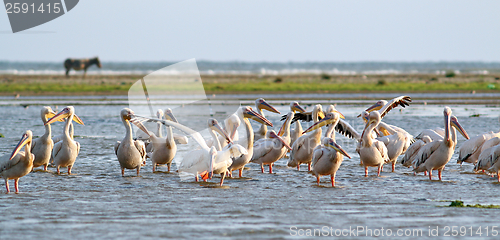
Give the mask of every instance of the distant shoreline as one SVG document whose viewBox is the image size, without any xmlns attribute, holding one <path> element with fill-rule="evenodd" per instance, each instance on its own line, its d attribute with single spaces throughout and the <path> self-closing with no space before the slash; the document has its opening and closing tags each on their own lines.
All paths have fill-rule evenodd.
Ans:
<svg viewBox="0 0 500 240">
<path fill-rule="evenodd" d="M 243 74 L 209 74 L 201 76 L 206 94 L 224 94 L 295 93 L 390 93 L 395 92 L 400 93 L 437 92 L 449 93 L 484 92 L 500 92 L 500 73 L 487 75 L 467 74 L 458 74 L 454 76 L 446 76 L 442 74 L 410 74 L 356 75 L 303 74 L 277 75 Z M 65 96 L 70 95 L 127 95 L 130 86 L 144 76 L 142 75 L 88 75 L 84 79 L 79 71 L 78 73 L 74 73 L 68 78 L 61 75 L 22 75 L 6 74 L 0 75 L 0 95 L 5 96 L 20 94 L 24 96 L 57 95 Z"/>
</svg>

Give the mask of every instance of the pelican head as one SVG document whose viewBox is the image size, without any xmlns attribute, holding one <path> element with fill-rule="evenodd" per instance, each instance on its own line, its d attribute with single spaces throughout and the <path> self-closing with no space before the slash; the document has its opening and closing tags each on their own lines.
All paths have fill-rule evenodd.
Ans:
<svg viewBox="0 0 500 240">
<path fill-rule="evenodd" d="M 150 136 L 151 136 L 151 134 L 143 124 L 139 120 L 135 119 L 135 114 L 132 110 L 128 108 L 125 108 L 121 110 L 120 114 L 122 121 L 127 122 L 131 122 L 135 125 L 141 130 Z"/>
<path fill-rule="evenodd" d="M 71 116 L 71 115 L 73 116 L 73 120 L 79 124 L 84 125 L 83 121 L 75 114 L 74 113 L 75 111 L 73 106 L 67 106 L 62 110 L 47 121 L 45 124 L 50 124 L 57 121 L 60 121 Z"/>
<path fill-rule="evenodd" d="M 310 127 L 303 132 L 303 134 L 317 129 L 329 124 L 336 123 L 338 122 L 340 118 L 344 119 L 345 118 L 344 115 L 335 109 L 333 109 L 332 112 L 328 113 L 323 119 L 315 123 Z"/>
<path fill-rule="evenodd" d="M 313 114 L 315 111 L 318 115 L 318 118 L 321 119 L 323 119 L 325 116 L 325 114 L 321 105 L 320 104 L 316 104 L 318 105 L 315 105 L 313 109 Z"/>
<path fill-rule="evenodd" d="M 28 130 L 23 134 L 23 135 L 21 139 L 15 148 L 11 155 L 9 159 L 10 160 L 16 156 L 23 146 L 27 144 L 27 143 L 31 143 L 32 139 L 32 131 Z"/>
<path fill-rule="evenodd" d="M 169 108 L 168 108 L 164 110 L 164 116 L 166 120 L 168 120 L 178 123 L 178 122 L 174 115 L 173 114 L 172 110 Z"/>
<path fill-rule="evenodd" d="M 163 110 L 159 109 L 158 108 L 156 115 L 158 119 L 163 119 L 164 115 L 164 114 Z"/>
<path fill-rule="evenodd" d="M 388 103 L 386 100 L 380 100 L 378 101 L 373 105 L 366 109 L 365 111 L 369 113 L 373 111 L 379 110 Z M 361 114 L 356 117 L 360 117 L 363 115 Z"/>
<path fill-rule="evenodd" d="M 305 111 L 299 104 L 299 103 L 295 101 L 291 103 L 290 106 L 290 110 L 294 112 L 304 113 Z"/>
<path fill-rule="evenodd" d="M 236 135 L 238 127 L 241 125 L 241 121 L 239 117 L 233 114 L 234 115 L 229 116 L 225 121 L 225 130 L 229 132 L 230 130 L 230 135 L 231 139 L 234 139 Z"/>
<path fill-rule="evenodd" d="M 290 150 L 292 150 L 292 148 L 279 136 L 278 136 L 274 130 L 272 130 L 268 132 L 268 137 L 272 139 L 273 138 L 275 138 L 279 140 L 284 146 Z"/>
<path fill-rule="evenodd" d="M 471 138 L 469 136 L 465 130 L 458 121 L 457 117 L 455 116 L 451 116 L 450 118 L 450 122 L 451 126 L 454 126 L 461 134 L 464 138 L 469 139 Z"/>
<path fill-rule="evenodd" d="M 228 135 L 225 130 L 221 127 L 216 119 L 212 118 L 208 119 L 208 127 L 212 130 L 218 133 L 222 136 L 230 143 L 232 143 L 232 140 Z"/>
<path fill-rule="evenodd" d="M 41 110 L 41 117 L 44 118 L 44 117 L 48 119 L 49 119 L 55 116 L 56 114 L 52 109 L 50 106 L 44 106 Z M 62 119 L 61 121 L 63 121 Z"/>
<path fill-rule="evenodd" d="M 255 103 L 256 105 L 259 110 L 264 109 L 269 111 L 272 112 L 280 114 L 280 112 L 275 108 L 268 103 L 262 98 L 260 98 L 255 101 Z"/>
<path fill-rule="evenodd" d="M 258 122 L 262 124 L 268 125 L 268 126 L 272 127 L 273 125 L 271 122 L 260 114 L 253 110 L 251 107 L 247 106 L 246 107 L 242 107 L 243 117 L 245 118 L 249 118 Z"/>
<path fill-rule="evenodd" d="M 326 147 L 330 147 L 334 149 L 338 152 L 349 158 L 352 158 L 347 154 L 348 153 L 339 146 L 332 138 L 325 138 L 323 139 L 323 143 Z"/>
</svg>

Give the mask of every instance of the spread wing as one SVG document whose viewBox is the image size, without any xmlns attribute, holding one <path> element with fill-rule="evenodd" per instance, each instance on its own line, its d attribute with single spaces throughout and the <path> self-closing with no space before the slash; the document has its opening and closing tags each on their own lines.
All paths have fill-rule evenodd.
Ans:
<svg viewBox="0 0 500 240">
<path fill-rule="evenodd" d="M 361 137 L 361 135 L 347 122 L 342 119 L 339 119 L 338 123 L 335 127 L 335 130 L 339 133 L 349 138 L 359 140 Z"/>
<path fill-rule="evenodd" d="M 309 122 L 313 120 L 313 116 L 312 112 L 306 112 L 302 113 L 295 113 L 294 117 L 293 118 L 291 123 L 293 123 L 300 120 L 301 121 Z M 281 121 L 287 120 L 286 119 L 287 115 L 283 115 L 281 119 Z M 323 119 L 321 118 L 323 117 L 319 116 L 319 120 Z"/>
<path fill-rule="evenodd" d="M 400 106 L 404 108 L 407 106 L 409 106 L 409 104 L 412 100 L 411 101 L 411 97 L 407 96 L 400 96 L 395 98 L 390 101 L 379 111 L 381 115 L 381 117 L 383 117 L 391 110 L 399 106 Z"/>
</svg>

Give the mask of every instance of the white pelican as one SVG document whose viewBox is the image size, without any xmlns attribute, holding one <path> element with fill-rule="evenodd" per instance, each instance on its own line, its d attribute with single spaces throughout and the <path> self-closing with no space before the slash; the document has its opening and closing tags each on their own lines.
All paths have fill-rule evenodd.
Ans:
<svg viewBox="0 0 500 240">
<path fill-rule="evenodd" d="M 125 108 L 121 110 L 120 115 L 121 120 L 124 125 L 126 130 L 126 134 L 122 141 L 117 141 L 114 147 L 115 153 L 119 162 L 121 169 L 121 173 L 123 177 L 125 169 L 136 169 L 137 173 L 139 177 L 140 169 L 145 163 L 146 155 L 146 151 L 144 143 L 140 140 L 133 140 L 132 135 L 132 128 L 130 122 L 134 123 L 137 127 L 143 131 L 148 134 L 148 131 L 142 123 L 133 121 L 132 120 L 135 115 L 133 111 L 129 108 Z"/>
<path fill-rule="evenodd" d="M 329 175 L 331 176 L 331 181 L 332 187 L 335 187 L 335 179 L 336 173 L 340 166 L 343 160 L 343 155 L 347 156 L 348 158 L 352 158 L 331 138 L 326 137 L 322 139 L 323 145 L 316 147 L 313 154 L 313 158 L 312 163 L 313 167 L 312 172 L 316 176 L 318 186 L 320 182 L 320 176 Z"/>
<path fill-rule="evenodd" d="M 246 147 L 247 153 L 240 156 L 234 159 L 232 165 L 228 168 L 229 172 L 236 171 L 234 170 L 239 170 L 239 176 L 241 179 L 243 169 L 246 164 L 249 163 L 253 155 L 253 143 L 254 138 L 253 129 L 248 119 L 254 120 L 262 124 L 266 124 L 272 127 L 272 123 L 261 115 L 256 112 L 250 107 L 240 107 L 237 112 L 237 116 L 242 120 L 245 126 L 246 134 L 246 139 L 242 139 L 237 143 L 242 145 L 242 146 Z"/>
<path fill-rule="evenodd" d="M 500 143 L 500 138 L 498 137 L 494 137 L 485 142 L 481 147 L 481 152 L 475 165 L 474 169 L 476 172 L 480 170 L 483 170 L 483 172 L 489 168 L 491 167 L 490 162 L 493 156 L 495 149 L 496 151 L 495 146 L 499 145 Z"/>
<path fill-rule="evenodd" d="M 287 149 L 291 150 L 291 147 L 286 143 L 284 139 L 279 136 L 272 130 L 268 132 L 268 138 L 255 142 L 254 151 L 251 162 L 258 163 L 261 167 L 261 171 L 264 172 L 264 165 L 269 165 L 269 173 L 272 173 L 272 166 L 274 162 L 278 161 L 282 157 L 284 153 L 286 154 Z M 293 115 L 293 112 L 290 113 Z"/>
<path fill-rule="evenodd" d="M 280 112 L 275 108 L 266 102 L 263 98 L 260 98 L 255 101 L 256 108 L 261 116 L 265 117 L 264 112 L 263 114 L 263 109 L 268 110 L 268 111 L 280 114 Z M 266 137 L 267 129 L 267 125 L 263 124 L 262 124 L 258 131 L 257 130 L 254 134 L 254 141 L 258 141 L 259 139 L 264 138 Z"/>
<path fill-rule="evenodd" d="M 303 130 L 300 121 L 296 121 L 295 124 L 295 129 L 294 127 L 291 131 L 291 138 L 290 145 L 292 146 L 295 141 L 301 136 L 302 136 Z M 290 111 L 292 111 L 295 113 L 304 113 L 305 111 L 299 104 L 299 103 L 295 101 L 290 104 Z"/>
<path fill-rule="evenodd" d="M 444 129 L 438 128 L 433 129 L 428 129 L 424 130 L 416 137 L 417 141 L 410 146 L 404 156 L 402 160 L 403 166 L 410 167 L 416 157 L 422 154 L 418 152 L 424 145 L 433 141 L 442 140 L 444 139 Z M 450 116 L 451 136 L 452 140 L 455 146 L 457 145 L 457 136 L 456 132 L 457 130 L 464 138 L 469 139 L 469 137 L 467 133 L 460 124 L 455 116 Z"/>
<path fill-rule="evenodd" d="M 474 164 L 476 163 L 481 152 L 481 148 L 484 143 L 488 140 L 495 137 L 500 137 L 500 132 L 495 133 L 490 131 L 490 132 L 479 135 L 475 137 L 473 137 L 463 143 L 460 148 L 459 152 L 459 156 L 457 162 L 458 163 L 462 164 L 464 162 L 472 163 Z"/>
<path fill-rule="evenodd" d="M 7 192 L 8 193 L 10 192 L 8 180 L 14 179 L 15 183 L 15 192 L 18 193 L 19 192 L 18 183 L 20 178 L 28 174 L 32 169 L 35 156 L 30 152 L 32 140 L 32 132 L 29 130 L 24 134 L 11 155 L 9 159 L 3 159 L 0 163 L 0 175 L 5 181 Z M 20 151 L 25 144 L 25 151 Z"/>
<path fill-rule="evenodd" d="M 35 158 L 33 162 L 33 169 L 40 166 L 44 166 L 44 171 L 47 171 L 47 167 L 49 163 L 51 156 L 52 151 L 54 144 L 53 140 L 51 138 L 51 127 L 48 123 L 45 127 L 45 133 L 40 137 L 32 141 L 31 148 L 31 152 L 34 154 Z M 44 124 L 47 122 L 48 118 L 55 116 L 55 112 L 48 106 L 44 106 L 41 111 L 41 117 Z"/>
<path fill-rule="evenodd" d="M 388 156 L 388 152 L 386 147 L 384 143 L 375 139 L 371 137 L 373 130 L 377 127 L 381 120 L 381 115 L 378 111 L 374 111 L 369 114 L 369 119 L 365 126 L 361 139 L 361 143 L 359 149 L 360 160 L 361 160 L 365 168 L 365 177 L 369 176 L 368 175 L 368 167 L 373 166 L 378 167 L 378 171 L 377 176 L 379 176 L 385 162 L 389 160 Z"/>
<path fill-rule="evenodd" d="M 153 151 L 148 153 L 148 156 L 151 158 L 153 166 L 153 172 L 157 171 L 156 170 L 156 166 L 160 164 L 166 164 L 168 168 L 168 172 L 170 172 L 171 166 L 172 161 L 175 156 L 177 151 L 177 147 L 174 138 L 172 128 L 171 126 L 166 126 L 167 130 L 167 137 L 157 136 L 152 132 L 150 138 L 151 143 L 149 144 L 153 145 Z M 164 112 L 162 110 L 162 114 L 158 114 L 161 120 L 164 116 L 168 120 L 175 122 L 177 122 L 177 120 L 173 114 L 171 109 L 167 108 Z M 156 123 L 161 126 L 161 123 Z M 158 133 L 161 134 L 161 129 Z"/>
<path fill-rule="evenodd" d="M 380 113 L 382 119 L 390 110 L 391 110 L 399 105 L 400 106 L 404 108 L 409 105 L 410 101 L 411 103 L 411 98 L 408 96 L 400 96 L 388 101 L 384 100 L 380 100 L 376 103 L 367 109 L 365 111 L 369 113 L 376 110 Z M 360 118 L 361 114 L 357 116 Z"/>
<path fill-rule="evenodd" d="M 68 173 L 70 176 L 72 167 L 79 153 L 80 149 L 80 144 L 72 139 L 69 133 L 69 126 L 73 120 L 80 124 L 84 125 L 83 121 L 74 113 L 74 106 L 68 106 L 46 122 L 45 125 L 58 121 L 64 118 L 68 118 L 67 119 L 64 130 L 64 135 L 63 140 L 55 144 L 52 152 L 52 156 L 54 160 L 54 164 L 57 169 L 57 173 L 60 174 L 60 167 L 68 167 Z"/>
<path fill-rule="evenodd" d="M 311 166 L 314 148 L 320 144 L 322 132 L 321 125 L 314 124 L 312 125 L 316 127 L 311 127 L 303 133 L 309 132 L 314 130 L 314 132 L 309 133 L 302 136 L 293 144 L 289 162 L 288 161 L 288 166 L 293 167 L 297 167 L 298 170 L 300 170 L 300 163 L 308 163 L 308 171 L 311 171 Z M 319 112 L 322 112 L 322 108 L 321 105 L 315 105 L 313 112 L 313 118 L 315 123 L 319 123 Z M 335 109 L 331 110 L 338 114 L 341 118 L 345 118 L 342 114 Z M 338 121 L 338 118 L 335 122 L 335 125 Z"/>
<path fill-rule="evenodd" d="M 451 134 L 450 117 L 452 112 L 449 107 L 445 107 L 443 112 L 444 114 L 445 135 L 443 140 L 439 140 L 431 142 L 422 147 L 421 151 L 421 155 L 416 157 L 414 164 L 414 169 L 415 173 L 427 171 L 429 174 L 429 179 L 432 180 L 432 170 L 438 170 L 438 174 L 439 180 L 442 180 L 442 171 L 453 155 L 455 144 L 453 141 Z"/>
</svg>

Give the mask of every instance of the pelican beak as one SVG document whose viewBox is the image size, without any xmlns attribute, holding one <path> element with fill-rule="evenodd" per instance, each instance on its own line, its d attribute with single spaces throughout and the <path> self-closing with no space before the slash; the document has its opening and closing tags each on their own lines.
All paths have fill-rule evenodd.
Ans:
<svg viewBox="0 0 500 240">
<path fill-rule="evenodd" d="M 337 113 L 338 113 L 340 118 L 343 119 L 345 119 L 345 117 L 342 113 L 335 109 L 336 110 L 332 110 Z"/>
<path fill-rule="evenodd" d="M 49 119 L 45 124 L 45 125 L 53 123 L 57 121 L 63 120 L 64 118 L 68 117 L 69 113 L 69 109 L 68 108 L 64 108 L 64 109 Z"/>
<path fill-rule="evenodd" d="M 262 101 L 259 106 L 259 108 L 267 110 L 271 112 L 277 113 L 280 114 L 280 112 L 275 108 L 269 104 L 265 101 Z"/>
<path fill-rule="evenodd" d="M 176 123 L 178 123 L 177 119 L 175 117 L 172 112 L 168 112 L 164 114 L 165 118 L 166 119 L 172 121 Z"/>
<path fill-rule="evenodd" d="M 370 112 L 381 109 L 384 106 L 381 103 L 377 102 L 377 103 L 373 105 L 365 110 L 366 112 Z"/>
<path fill-rule="evenodd" d="M 469 139 L 470 139 L 470 138 L 468 134 L 458 121 L 458 119 L 456 117 L 452 116 L 450 120 L 452 126 L 456 126 L 454 127 L 461 133 L 464 138 Z"/>
<path fill-rule="evenodd" d="M 151 135 L 149 131 L 147 129 L 142 123 L 140 120 L 136 119 L 136 116 L 134 115 L 128 115 L 128 120 L 134 124 L 136 126 L 142 131 L 147 134 L 147 135 L 151 137 Z"/>
<path fill-rule="evenodd" d="M 223 129 L 222 128 L 217 122 L 216 124 L 212 126 L 212 129 L 219 133 L 222 136 L 229 142 L 227 143 L 233 143 L 232 138 L 230 138 L 226 131 Z"/>
<path fill-rule="evenodd" d="M 318 117 L 320 120 L 324 118 L 325 118 L 325 113 L 323 111 L 319 111 L 318 113 Z"/>
<path fill-rule="evenodd" d="M 319 121 L 315 123 L 310 127 L 303 132 L 303 134 L 304 134 L 311 131 L 318 129 L 326 125 L 333 123 L 333 117 L 329 117 L 332 115 L 328 115 L 328 117 L 325 117 Z"/>
<path fill-rule="evenodd" d="M 292 111 L 303 113 L 305 112 L 305 108 L 304 110 L 299 104 L 294 104 L 292 108 Z"/>
<path fill-rule="evenodd" d="M 247 107 L 247 108 L 244 112 L 244 117 L 249 118 L 258 122 L 262 124 L 269 125 L 267 126 L 273 127 L 273 124 L 267 119 L 258 113 L 254 111 L 251 107 Z"/>
<path fill-rule="evenodd" d="M 328 141 L 328 142 L 327 146 L 332 148 L 336 150 L 338 152 L 349 158 L 351 158 L 346 151 L 341 148 L 337 143 L 332 140 L 333 141 Z"/>
<path fill-rule="evenodd" d="M 292 150 L 292 148 L 279 136 L 275 133 L 273 132 L 271 132 L 271 137 L 273 138 L 277 138 L 287 149 Z"/>
<path fill-rule="evenodd" d="M 73 121 L 74 121 L 79 124 L 84 125 L 85 125 L 81 119 L 75 114 L 73 116 Z"/>
<path fill-rule="evenodd" d="M 29 138 L 28 134 L 24 133 L 26 134 L 24 134 L 12 153 L 9 159 L 10 160 L 16 156 L 23 146 L 29 142 Z"/>
<path fill-rule="evenodd" d="M 387 131 L 388 130 L 383 127 L 379 125 L 380 129 L 380 132 L 385 136 L 392 135 Z"/>
</svg>

